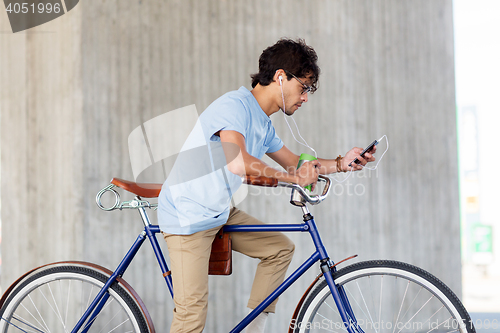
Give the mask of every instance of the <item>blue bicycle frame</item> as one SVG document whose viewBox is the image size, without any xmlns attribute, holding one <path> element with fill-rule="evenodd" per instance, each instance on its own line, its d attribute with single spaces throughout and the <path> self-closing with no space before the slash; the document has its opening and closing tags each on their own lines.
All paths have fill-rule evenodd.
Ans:
<svg viewBox="0 0 500 333">
<path fill-rule="evenodd" d="M 331 273 L 336 272 L 330 260 L 319 234 L 314 219 L 305 205 L 302 209 L 304 222 L 300 224 L 279 224 L 224 226 L 224 232 L 309 232 L 316 249 L 314 253 L 299 267 L 274 291 L 241 321 L 230 333 L 240 332 L 314 264 L 319 261 L 321 270 L 327 282 L 344 324 L 349 333 L 363 333 L 362 329 L 358 326 L 345 292 L 341 286 L 336 286 Z M 161 232 L 159 226 L 150 224 L 144 207 L 139 207 L 139 211 L 145 225 L 145 229 L 138 237 L 115 271 L 108 280 L 74 328 L 71 333 L 76 333 L 87 322 L 82 332 L 87 332 L 93 321 L 107 301 L 108 295 L 107 291 L 117 278 L 122 276 L 147 237 L 151 244 L 171 295 L 173 298 L 173 285 L 169 270 L 163 254 L 156 238 L 156 234 Z"/>
</svg>

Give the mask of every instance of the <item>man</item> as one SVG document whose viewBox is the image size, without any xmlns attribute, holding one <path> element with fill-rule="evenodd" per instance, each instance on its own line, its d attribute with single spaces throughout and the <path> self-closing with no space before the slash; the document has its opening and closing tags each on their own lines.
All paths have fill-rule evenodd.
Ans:
<svg viewBox="0 0 500 333">
<path fill-rule="evenodd" d="M 212 241 L 223 224 L 260 224 L 264 223 L 235 208 L 230 208 L 231 196 L 241 184 L 241 176 L 248 175 L 264 176 L 305 186 L 311 184 L 315 185 L 319 174 L 329 174 L 352 169 L 347 165 L 357 157 L 363 165 L 375 158 L 370 154 L 366 154 L 364 159 L 360 157 L 361 148 L 353 148 L 343 158 L 319 160 L 305 163 L 296 171 L 299 156 L 291 152 L 276 134 L 269 117 L 280 110 L 288 115 L 293 115 L 316 89 L 320 71 L 315 51 L 302 40 L 281 39 L 275 44 L 265 49 L 259 59 L 259 73 L 252 75 L 252 92 L 243 87 L 236 91 L 229 92 L 212 103 L 201 115 L 183 147 L 169 176 L 162 188 L 159 200 L 159 223 L 168 247 L 171 263 L 175 306 L 171 332 L 201 332 L 205 325 L 208 297 L 208 264 Z M 248 306 L 252 310 L 262 301 L 283 281 L 294 251 L 294 244 L 281 232 L 263 233 L 232 233 L 232 249 L 260 260 L 255 277 Z M 275 312 L 276 300 L 248 326 L 247 332 L 263 332 L 268 312 Z M 281 171 L 267 165 L 259 159 L 266 154 L 286 170 Z M 361 170 L 361 166 L 353 165 L 352 170 Z"/>
</svg>

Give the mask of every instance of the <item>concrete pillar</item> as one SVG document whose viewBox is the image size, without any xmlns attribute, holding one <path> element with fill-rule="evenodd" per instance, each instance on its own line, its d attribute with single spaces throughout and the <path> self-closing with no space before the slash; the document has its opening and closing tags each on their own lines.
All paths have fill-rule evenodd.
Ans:
<svg viewBox="0 0 500 333">
<path fill-rule="evenodd" d="M 376 171 L 353 174 L 345 183 L 335 186 L 330 199 L 312 210 L 334 262 L 357 252 L 362 260 L 378 258 L 397 259 L 421 266 L 439 277 L 459 294 L 461 288 L 452 22 L 452 0 L 428 0 L 282 1 L 139 1 L 80 2 L 71 12 L 46 24 L 15 35 L 9 32 L 6 12 L 1 12 L 0 59 L 2 251 L 2 290 L 26 269 L 48 262 L 68 259 L 89 260 L 113 269 L 142 228 L 136 212 L 102 212 L 95 206 L 94 195 L 114 177 L 133 179 L 128 150 L 128 135 L 144 122 L 172 110 L 194 103 L 200 112 L 215 98 L 242 85 L 250 87 L 249 75 L 257 71 L 257 61 L 261 51 L 282 36 L 302 37 L 317 50 L 322 71 L 319 89 L 295 116 L 303 138 L 323 156 L 335 158 L 355 145 L 363 146 L 386 133 L 392 146 Z M 236 254 L 233 277 L 211 277 L 210 309 L 207 332 L 228 331 L 244 314 L 256 262 Z M 143 297 L 159 330 L 169 327 L 172 305 L 148 244 L 143 247 L 125 277 Z M 288 193 L 250 188 L 248 196 L 238 207 L 267 222 L 301 222 L 300 211 L 288 204 Z M 279 300 L 278 313 L 269 320 L 268 331 L 281 331 L 287 326 L 297 300 L 319 270 L 313 270 Z M 272 117 L 277 131 L 289 148 L 298 153 L 309 151 L 294 141 L 281 114 Z M 291 267 L 295 267 L 313 252 L 307 235 L 291 235 L 298 249 Z M 146 181 L 163 182 L 164 174 L 157 169 L 142 175 Z"/>
</svg>

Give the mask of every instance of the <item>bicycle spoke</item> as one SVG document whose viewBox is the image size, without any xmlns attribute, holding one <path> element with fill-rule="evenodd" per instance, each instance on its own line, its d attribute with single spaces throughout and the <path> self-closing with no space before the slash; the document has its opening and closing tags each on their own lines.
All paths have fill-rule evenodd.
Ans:
<svg viewBox="0 0 500 333">
<path fill-rule="evenodd" d="M 319 312 L 315 315 L 317 315 L 331 322 L 331 319 L 330 319 L 326 317 L 320 313 Z M 330 332 L 338 333 L 340 332 L 334 331 L 334 330 L 323 327 L 322 326 L 323 330 L 331 331 Z"/>
<path fill-rule="evenodd" d="M 91 297 L 93 290 L 94 286 L 92 284 L 91 289 L 89 293 L 89 296 L 87 302 L 87 304 L 85 308 L 86 309 L 88 308 L 91 302 Z M 83 292 L 83 285 L 82 287 L 82 294 Z"/>
<path fill-rule="evenodd" d="M 29 332 L 22 329 L 18 326 L 9 321 L 2 317 L 1 319 L 0 317 L 0 320 L 4 320 L 8 325 L 12 326 L 25 333 L 29 333 Z"/>
<path fill-rule="evenodd" d="M 375 288 L 373 288 L 373 283 L 375 279 L 371 276 L 369 276 L 367 277 L 369 286 L 371 302 L 372 305 L 371 308 L 374 309 L 376 308 L 376 301 L 374 296 L 375 290 Z"/>
<path fill-rule="evenodd" d="M 407 309 L 401 318 L 404 318 L 408 312 L 409 311 L 416 300 L 418 296 L 422 290 L 422 288 L 420 288 L 418 292 L 415 296 L 411 303 L 408 307 Z"/>
<path fill-rule="evenodd" d="M 47 298 L 43 292 L 41 288 L 40 289 L 39 291 L 47 303 L 47 304 L 58 317 L 63 325 L 64 330 L 66 333 L 66 328 L 59 313 L 58 306 L 57 308 L 57 303 L 55 300 L 50 287 L 50 284 L 47 284 L 47 287 L 52 295 L 52 298 L 54 302 L 54 304 L 57 310 L 57 313 L 54 309 Z"/>
<path fill-rule="evenodd" d="M 431 332 L 439 328 L 439 326 L 443 325 L 446 321 L 443 321 L 443 322 L 435 327 L 431 328 L 432 329 L 425 333 L 427 333 Z M 446 333 L 450 333 L 459 331 L 459 329 L 453 329 L 455 330 L 451 331 L 446 332 Z M 452 317 L 451 317 L 446 320 L 448 320 L 452 319 Z"/>
<path fill-rule="evenodd" d="M 357 301 L 353 294 L 350 291 L 346 286 L 343 286 L 344 290 L 348 290 L 346 291 L 351 295 L 351 299 L 354 300 L 354 301 L 360 310 L 364 315 L 367 319 L 368 317 L 368 316 L 364 311 L 363 309 Z M 373 322 L 372 323 L 373 325 Z"/>
<path fill-rule="evenodd" d="M 337 308 L 335 305 L 335 308 L 328 303 L 326 299 L 325 300 L 324 305 L 326 305 L 331 311 L 336 312 L 337 312 Z M 318 315 L 319 315 L 326 319 L 331 321 L 331 320 L 324 316 L 318 313 Z M 331 297 L 331 294 L 330 295 Z"/>
<path fill-rule="evenodd" d="M 439 312 L 444 308 L 444 305 L 442 305 L 441 308 L 440 308 L 433 314 L 423 323 L 421 324 L 423 325 L 427 323 L 428 322 L 430 323 L 432 318 Z M 413 332 L 416 333 L 416 332 L 417 331 Z"/>
<path fill-rule="evenodd" d="M 21 305 L 26 311 L 38 324 L 39 325 L 42 327 L 43 327 L 45 326 L 41 323 L 40 322 L 28 309 L 23 305 L 25 304 L 21 304 Z M 46 330 L 46 328 L 43 329 Z"/>
<path fill-rule="evenodd" d="M 39 311 L 38 306 L 37 308 L 33 301 L 31 297 L 32 296 L 28 296 L 35 309 L 38 314 L 44 325 L 41 326 L 45 326 L 45 327 L 49 333 L 51 333 L 51 332 L 43 317 Z M 41 294 L 41 289 L 40 292 Z M 42 294 L 43 296 L 43 293 Z"/>
<path fill-rule="evenodd" d="M 327 307 L 331 309 L 332 311 L 336 311 L 336 306 L 335 308 L 330 305 L 330 304 L 326 302 L 326 299 L 324 304 L 328 306 Z"/>
<path fill-rule="evenodd" d="M 91 288 L 88 294 L 88 298 L 87 299 L 86 304 L 84 307 L 85 302 L 81 302 L 81 312 L 80 312 L 82 316 L 89 307 L 91 303 L 92 296 L 94 285 L 91 285 Z M 82 280 L 81 282 L 81 299 L 82 301 L 86 298 L 84 294 L 85 290 L 84 285 Z M 83 330 L 87 329 L 88 327 L 94 323 L 97 317 L 95 317 L 91 322 L 87 322 L 83 328 Z M 102 311 L 106 308 L 107 304 L 100 310 Z"/>
<path fill-rule="evenodd" d="M 36 331 L 30 331 L 33 332 L 37 331 L 35 332 L 46 333 L 32 324 L 30 322 L 19 316 L 14 316 L 11 318 L 31 328 Z M 24 332 L 27 332 L 16 325 L 11 322 L 8 321 L 3 318 L 1 319 L 3 319 L 11 325 L 12 325 L 20 330 Z"/>
<path fill-rule="evenodd" d="M 358 289 L 362 298 L 364 304 L 368 313 L 370 319 L 370 323 L 371 322 L 373 326 L 374 325 L 373 318 L 372 320 L 371 314 L 367 305 L 363 294 L 359 285 L 358 281 L 356 281 L 356 285 L 358 286 Z M 378 333 L 378 332 L 375 328 L 375 332 Z"/>
<path fill-rule="evenodd" d="M 399 310 L 394 326 L 393 333 L 395 332 L 397 325 L 397 324 L 399 321 L 399 317 L 401 313 L 403 307 L 404 301 L 406 298 L 406 294 L 407 296 L 408 289 L 410 285 L 410 281 L 408 281 L 407 284 L 403 298 L 400 305 Z"/>
<path fill-rule="evenodd" d="M 71 280 L 68 280 L 68 296 L 66 302 L 66 312 L 65 321 L 65 327 L 67 323 L 67 319 L 69 311 L 69 303 L 71 291 Z M 61 289 L 61 295 L 63 295 L 62 290 L 62 286 Z M 61 285 L 61 280 L 59 280 L 60 282 Z"/>
<path fill-rule="evenodd" d="M 401 330 L 397 332 L 400 333 L 402 330 L 406 325 L 406 324 L 410 323 L 411 320 L 416 316 L 417 316 L 418 312 L 419 314 L 420 312 L 434 297 L 434 295 L 432 295 L 427 301 L 427 302 L 423 304 L 417 312 L 407 321 L 403 327 L 403 328 L 399 329 Z"/>
<path fill-rule="evenodd" d="M 50 286 L 50 284 L 47 284 L 48 287 L 51 295 L 54 302 L 54 306 L 56 307 L 57 313 L 61 321 L 61 323 L 63 326 L 65 332 L 67 332 L 67 330 L 64 324 L 64 322 L 58 306 L 57 305 L 57 301 L 55 299 L 54 295 Z"/>
<path fill-rule="evenodd" d="M 96 320 L 98 316 L 97 316 L 93 318 L 91 322 L 87 322 L 84 327 L 83 330 L 87 329 L 89 326 L 93 325 Z M 110 306 L 110 305 L 114 300 L 115 299 L 108 300 L 110 301 L 106 303 L 100 311 L 102 312 L 103 311 L 108 307 Z M 89 314 L 92 315 L 92 314 L 93 313 Z"/>
<path fill-rule="evenodd" d="M 322 327 L 321 326 L 322 330 L 331 332 L 336 333 L 341 333 L 336 331 L 335 331 L 332 329 L 330 329 L 326 327 Z M 328 318 L 318 313 L 316 314 L 323 318 L 327 320 L 329 320 Z"/>
<path fill-rule="evenodd" d="M 107 323 L 103 325 L 103 328 L 98 332 L 101 333 L 106 326 L 120 313 L 118 311 Z M 107 332 L 111 332 L 115 329 L 117 328 L 115 328 L 110 331 Z M 126 319 L 125 323 L 127 321 Z M 121 327 L 121 324 L 120 325 Z"/>
<path fill-rule="evenodd" d="M 381 323 L 382 305 L 382 301 L 383 289 L 383 285 L 384 275 L 381 276 L 380 289 L 380 294 L 379 311 L 379 316 L 378 320 L 379 328 Z"/>
<path fill-rule="evenodd" d="M 127 319 L 118 325 L 114 328 L 111 330 L 107 332 L 110 333 L 114 331 L 121 326 L 127 322 L 129 322 L 129 321 L 128 317 Z"/>
</svg>

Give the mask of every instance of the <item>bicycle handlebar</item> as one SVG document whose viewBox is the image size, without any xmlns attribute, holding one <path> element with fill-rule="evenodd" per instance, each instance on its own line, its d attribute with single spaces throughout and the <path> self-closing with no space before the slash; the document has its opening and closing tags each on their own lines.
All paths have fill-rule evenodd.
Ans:
<svg viewBox="0 0 500 333">
<path fill-rule="evenodd" d="M 312 196 L 307 193 L 303 187 L 297 184 L 285 182 L 278 181 L 278 179 L 261 176 L 248 176 L 241 177 L 244 184 L 254 185 L 268 187 L 286 187 L 297 190 L 303 199 L 307 202 L 313 205 L 319 204 L 321 202 L 328 196 L 330 189 L 331 181 L 329 177 L 321 175 L 318 176 L 318 181 L 325 182 L 325 186 L 321 195 L 316 195 Z"/>
<path fill-rule="evenodd" d="M 158 203 L 150 203 L 142 199 L 138 194 L 134 200 L 121 202 L 119 193 L 115 189 L 116 187 L 120 187 L 126 190 L 131 191 L 130 189 L 122 187 L 121 182 L 116 183 L 112 183 L 103 188 L 96 196 L 96 203 L 100 209 L 107 211 L 127 209 L 148 208 L 157 209 Z M 243 183 L 251 185 L 270 187 L 287 187 L 297 191 L 305 201 L 313 205 L 319 204 L 321 202 L 326 198 L 329 192 L 331 182 L 329 178 L 325 176 L 319 175 L 318 181 L 325 182 L 325 186 L 321 195 L 316 195 L 312 196 L 307 193 L 303 187 L 297 184 L 278 181 L 277 179 L 263 176 L 246 176 L 242 177 Z M 107 192 L 111 192 L 115 197 L 115 203 L 110 207 L 104 207 L 101 201 L 102 196 Z M 146 184 L 140 184 L 132 183 L 134 184 L 143 186 Z M 156 185 L 161 187 L 161 183 Z M 137 194 L 133 189 L 133 193 Z"/>
<path fill-rule="evenodd" d="M 318 182 L 325 182 L 325 186 L 324 186 L 322 194 L 318 195 L 314 195 L 312 196 L 307 193 L 303 187 L 297 184 L 280 182 L 279 181 L 278 186 L 288 187 L 298 191 L 302 198 L 307 202 L 313 205 L 318 204 L 325 200 L 329 193 L 330 189 L 331 181 L 329 177 L 321 175 L 318 175 Z"/>
</svg>

